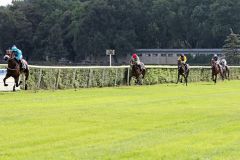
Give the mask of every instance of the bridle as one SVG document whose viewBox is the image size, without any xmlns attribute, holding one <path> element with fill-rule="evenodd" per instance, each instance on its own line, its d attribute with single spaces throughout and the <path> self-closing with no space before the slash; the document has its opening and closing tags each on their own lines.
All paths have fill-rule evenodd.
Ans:
<svg viewBox="0 0 240 160">
<path fill-rule="evenodd" d="M 10 50 L 6 50 L 6 56 L 5 54 L 4 58 L 7 57 L 7 58 L 6 62 L 7 61 L 13 60 L 14 62 L 14 56 L 12 51 Z M 14 71 L 16 71 L 18 66 L 20 65 L 16 62 L 16 64 L 14 68 L 10 68 L 8 64 L 7 70 Z"/>
</svg>

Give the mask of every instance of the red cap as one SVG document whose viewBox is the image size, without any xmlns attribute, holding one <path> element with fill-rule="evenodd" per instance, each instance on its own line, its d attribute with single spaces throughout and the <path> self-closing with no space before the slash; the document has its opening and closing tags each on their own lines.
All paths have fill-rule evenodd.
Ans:
<svg viewBox="0 0 240 160">
<path fill-rule="evenodd" d="M 132 58 L 136 59 L 137 58 L 137 54 L 134 53 L 132 56 Z"/>
</svg>

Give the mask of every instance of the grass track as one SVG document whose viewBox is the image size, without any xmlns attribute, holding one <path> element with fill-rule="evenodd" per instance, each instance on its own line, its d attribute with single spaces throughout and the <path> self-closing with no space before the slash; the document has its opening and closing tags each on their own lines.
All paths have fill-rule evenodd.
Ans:
<svg viewBox="0 0 240 160">
<path fill-rule="evenodd" d="M 0 93 L 0 160 L 83 160 L 87 159 L 96 160 L 116 160 L 120 159 L 149 160 L 239 160 L 240 158 L 240 81 L 221 82 L 216 85 L 210 83 L 194 83 L 186 87 L 182 85 L 165 85 L 134 87 L 106 88 L 87 89 L 59 91 L 42 91 L 35 93 L 31 91 L 25 92 L 23 91 L 15 93 Z"/>
</svg>

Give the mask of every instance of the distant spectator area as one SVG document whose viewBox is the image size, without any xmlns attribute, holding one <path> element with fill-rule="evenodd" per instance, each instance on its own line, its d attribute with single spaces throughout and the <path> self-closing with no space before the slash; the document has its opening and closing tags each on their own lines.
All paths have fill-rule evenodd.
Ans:
<svg viewBox="0 0 240 160">
<path fill-rule="evenodd" d="M 177 60 L 181 53 L 185 54 L 187 56 L 189 64 L 200 64 L 202 65 L 207 64 L 205 65 L 209 64 L 211 57 L 215 54 L 216 54 L 220 57 L 223 57 L 224 53 L 223 49 L 136 49 L 135 51 L 139 56 L 143 63 L 148 64 L 159 64 L 163 65 L 168 64 L 172 65 L 177 63 Z"/>
</svg>

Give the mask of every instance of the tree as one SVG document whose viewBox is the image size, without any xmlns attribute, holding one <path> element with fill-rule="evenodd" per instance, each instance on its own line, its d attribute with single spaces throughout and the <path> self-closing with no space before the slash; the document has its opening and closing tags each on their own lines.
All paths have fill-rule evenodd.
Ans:
<svg viewBox="0 0 240 160">
<path fill-rule="evenodd" d="M 139 0 L 25 0 L 24 2 L 18 3 L 5 7 L 0 7 L 0 50 L 3 52 L 14 43 L 22 49 L 25 57 L 27 55 L 30 61 L 43 61 L 47 60 L 57 61 L 59 58 L 64 57 L 74 62 L 78 62 L 87 59 L 98 60 L 100 56 L 105 56 L 105 49 L 115 49 L 119 57 L 124 56 L 136 48 L 218 48 L 223 47 L 225 38 L 228 34 L 228 28 L 232 27 L 236 33 L 240 33 L 240 0 Z M 234 36 L 230 35 L 229 39 Z"/>
<path fill-rule="evenodd" d="M 225 39 L 225 43 L 224 46 L 223 46 L 226 58 L 230 64 L 240 64 L 240 36 L 239 34 L 235 34 L 231 28 L 231 32 L 229 36 L 228 34 L 226 41 Z"/>
</svg>

